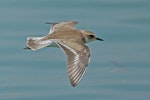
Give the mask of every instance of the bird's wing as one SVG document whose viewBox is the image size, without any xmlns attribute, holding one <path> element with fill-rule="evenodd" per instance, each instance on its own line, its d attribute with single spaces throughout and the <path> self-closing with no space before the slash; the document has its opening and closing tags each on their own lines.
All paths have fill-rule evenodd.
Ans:
<svg viewBox="0 0 150 100">
<path fill-rule="evenodd" d="M 68 73 L 71 85 L 74 87 L 78 84 L 82 77 L 85 71 L 87 66 L 90 59 L 90 50 L 87 46 L 82 43 L 75 41 L 71 40 L 65 41 L 67 40 L 63 40 L 61 41 L 57 41 L 57 43 L 59 46 L 60 47 L 61 47 L 67 56 L 67 65 Z"/>
<path fill-rule="evenodd" d="M 64 30 L 73 29 L 77 29 L 75 28 L 75 24 L 79 24 L 78 23 L 77 21 L 67 21 L 65 22 L 60 22 L 52 23 L 46 22 L 46 24 L 51 24 L 51 27 L 49 33 L 50 34 L 55 31 L 60 30 Z"/>
</svg>

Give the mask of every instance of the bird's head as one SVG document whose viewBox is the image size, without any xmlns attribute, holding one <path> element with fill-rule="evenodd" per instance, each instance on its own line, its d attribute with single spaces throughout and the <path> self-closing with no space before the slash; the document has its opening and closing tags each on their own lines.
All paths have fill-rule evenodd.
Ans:
<svg viewBox="0 0 150 100">
<path fill-rule="evenodd" d="M 85 42 L 90 42 L 94 40 L 98 40 L 102 41 L 104 40 L 96 36 L 93 32 L 84 30 L 80 30 L 83 35 L 85 39 Z"/>
</svg>

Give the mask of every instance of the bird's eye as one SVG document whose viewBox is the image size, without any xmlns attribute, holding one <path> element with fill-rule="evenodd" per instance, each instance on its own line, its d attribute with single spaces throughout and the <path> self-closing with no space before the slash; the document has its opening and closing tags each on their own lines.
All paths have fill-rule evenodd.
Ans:
<svg viewBox="0 0 150 100">
<path fill-rule="evenodd" d="M 94 38 L 94 35 L 89 35 L 90 38 Z"/>
</svg>

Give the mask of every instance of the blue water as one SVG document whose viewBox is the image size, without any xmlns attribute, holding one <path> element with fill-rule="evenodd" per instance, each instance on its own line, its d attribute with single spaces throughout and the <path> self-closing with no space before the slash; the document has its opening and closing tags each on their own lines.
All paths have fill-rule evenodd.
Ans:
<svg viewBox="0 0 150 100">
<path fill-rule="evenodd" d="M 0 100 L 55 100 L 59 99 L 64 100 L 150 100 L 150 11 L 150 0 L 76 0 L 1 0 L 0 3 Z M 71 20 L 80 21 L 76 28 L 90 30 L 105 40 L 102 42 L 97 41 L 87 44 L 91 49 L 91 61 L 83 78 L 77 87 L 71 87 L 68 78 L 66 68 L 66 60 L 65 56 L 61 50 L 56 48 L 47 48 L 37 51 L 26 50 L 22 49 L 26 46 L 26 38 L 29 36 L 43 36 L 47 34 L 49 30 L 49 25 L 43 24 L 46 22 L 69 21 Z"/>
</svg>

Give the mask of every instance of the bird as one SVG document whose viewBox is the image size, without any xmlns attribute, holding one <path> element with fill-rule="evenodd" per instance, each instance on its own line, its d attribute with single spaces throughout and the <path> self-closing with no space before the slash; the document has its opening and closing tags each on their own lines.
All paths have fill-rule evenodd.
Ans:
<svg viewBox="0 0 150 100">
<path fill-rule="evenodd" d="M 63 21 L 61 22 L 56 22 L 54 23 L 46 22 L 46 24 L 51 24 L 50 30 L 48 34 L 48 35 L 41 37 L 27 37 L 27 43 L 26 49 L 30 49 L 34 51 L 37 50 L 41 49 L 45 47 L 57 47 L 62 49 L 62 50 L 66 55 L 67 61 L 67 65 L 68 75 L 70 82 L 73 87 L 77 86 L 85 72 L 89 62 L 90 62 L 90 50 L 86 43 L 96 40 L 102 41 L 104 40 L 96 36 L 93 32 L 86 30 L 79 30 L 74 26 L 80 22 L 76 21 Z"/>
</svg>

